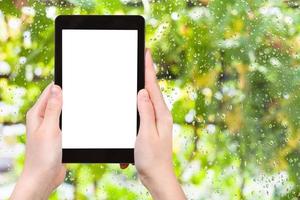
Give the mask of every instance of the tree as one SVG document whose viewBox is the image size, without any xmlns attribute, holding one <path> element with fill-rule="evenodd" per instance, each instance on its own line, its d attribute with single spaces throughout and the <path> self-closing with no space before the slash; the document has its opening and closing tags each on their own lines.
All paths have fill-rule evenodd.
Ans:
<svg viewBox="0 0 300 200">
<path fill-rule="evenodd" d="M 53 20 L 56 14 L 142 14 L 146 19 L 146 46 L 152 49 L 161 88 L 170 107 L 174 120 L 174 163 L 177 175 L 190 197 L 196 199 L 285 199 L 297 198 L 300 191 L 299 165 L 300 109 L 299 85 L 300 81 L 300 23 L 299 3 L 295 1 L 279 1 L 271 0 L 265 1 L 203 0 L 121 1 L 79 0 L 37 2 L 33 1 L 17 1 L 16 6 L 10 0 L 1 0 L 0 5 L 0 84 L 0 122 L 7 126 L 24 122 L 24 115 L 43 89 L 53 78 L 54 51 L 53 32 Z M 68 165 L 69 173 L 66 181 L 75 191 L 76 199 L 101 198 L 118 199 L 132 199 L 149 198 L 144 189 L 137 188 L 136 175 L 134 168 L 124 171 L 119 170 L 117 166 L 107 165 Z M 60 199 L 64 188 L 52 195 L 52 199 Z M 17 158 L 17 170 L 22 167 L 23 154 Z M 24 143 L 24 134 L 16 136 L 19 143 Z M 126 182 L 119 181 L 121 176 Z M 95 188 L 94 192 L 86 188 Z"/>
</svg>

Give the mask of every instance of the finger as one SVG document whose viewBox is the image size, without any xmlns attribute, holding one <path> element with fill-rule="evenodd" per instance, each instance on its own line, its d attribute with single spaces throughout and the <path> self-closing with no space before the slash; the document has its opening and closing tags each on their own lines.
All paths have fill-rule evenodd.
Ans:
<svg viewBox="0 0 300 200">
<path fill-rule="evenodd" d="M 55 85 L 54 84 L 51 88 L 50 96 L 47 103 L 45 111 L 44 118 L 42 124 L 43 127 L 50 132 L 55 132 L 54 129 L 57 130 L 59 127 L 59 123 L 60 115 L 62 107 L 62 94 L 61 89 L 59 86 Z"/>
<path fill-rule="evenodd" d="M 120 163 L 120 167 L 121 169 L 125 169 L 130 165 L 127 163 Z"/>
<path fill-rule="evenodd" d="M 153 63 L 151 55 L 150 50 L 147 50 L 146 53 L 146 57 L 145 76 L 145 87 L 149 93 L 151 99 L 153 103 L 155 112 L 156 114 L 156 118 L 158 118 L 167 111 L 167 107 L 165 103 L 159 86 L 157 82 L 156 74 Z"/>
<path fill-rule="evenodd" d="M 40 125 L 42 121 L 49 96 L 51 85 L 52 87 L 53 83 L 50 83 L 44 90 L 36 102 L 28 112 L 27 111 L 26 120 L 27 132 L 34 132 Z"/>
<path fill-rule="evenodd" d="M 44 115 L 45 110 L 47 103 L 50 93 L 51 88 L 53 85 L 53 83 L 50 83 L 44 90 L 33 107 L 33 108 L 37 113 L 39 116 L 43 117 Z"/>
<path fill-rule="evenodd" d="M 154 111 L 153 108 L 152 103 L 149 97 L 148 93 L 146 89 L 143 89 L 139 91 L 138 96 L 138 108 L 140 119 L 140 123 L 139 134 L 137 135 L 142 135 L 151 133 L 156 132 L 151 130 L 156 130 L 155 119 Z"/>
<path fill-rule="evenodd" d="M 170 133 L 170 129 L 172 122 L 172 118 L 168 109 L 165 102 L 156 79 L 156 74 L 154 68 L 152 59 L 151 54 L 149 50 L 147 50 L 146 53 L 146 65 L 145 69 L 146 73 L 145 82 L 145 87 L 149 93 L 150 98 L 153 103 L 154 110 L 155 112 L 155 116 L 157 124 L 157 127 L 160 133 L 160 130 L 162 130 L 161 132 L 165 132 Z"/>
<path fill-rule="evenodd" d="M 63 165 L 62 165 L 58 174 L 55 178 L 53 183 L 53 187 L 52 190 L 53 190 L 59 186 L 64 180 L 66 176 L 66 171 L 67 173 L 66 167 Z"/>
</svg>

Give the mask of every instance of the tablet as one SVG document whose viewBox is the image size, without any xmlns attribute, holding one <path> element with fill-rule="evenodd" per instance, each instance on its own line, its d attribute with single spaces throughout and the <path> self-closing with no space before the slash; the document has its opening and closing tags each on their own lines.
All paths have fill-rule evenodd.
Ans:
<svg viewBox="0 0 300 200">
<path fill-rule="evenodd" d="M 70 15 L 68 16 L 58 16 L 55 21 L 55 83 L 61 86 L 63 91 L 63 105 L 60 123 L 62 134 L 62 163 L 134 163 L 134 146 L 139 125 L 139 116 L 137 110 L 137 92 L 144 87 L 144 19 L 140 16 L 90 16 Z"/>
</svg>

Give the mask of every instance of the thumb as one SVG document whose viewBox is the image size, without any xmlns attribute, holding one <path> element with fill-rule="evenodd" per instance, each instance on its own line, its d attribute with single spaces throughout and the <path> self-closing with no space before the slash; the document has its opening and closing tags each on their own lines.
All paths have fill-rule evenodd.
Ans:
<svg viewBox="0 0 300 200">
<path fill-rule="evenodd" d="M 47 103 L 44 116 L 43 125 L 44 126 L 51 130 L 51 129 L 59 127 L 59 123 L 60 115 L 62 107 L 62 94 L 61 89 L 60 87 L 56 85 L 52 85 L 49 98 Z"/>
<path fill-rule="evenodd" d="M 139 134 L 142 134 L 155 133 L 155 131 L 148 131 L 156 128 L 155 121 L 155 116 L 153 106 L 148 93 L 146 89 L 143 89 L 139 91 L 138 96 L 138 109 L 140 117 L 140 123 Z"/>
</svg>

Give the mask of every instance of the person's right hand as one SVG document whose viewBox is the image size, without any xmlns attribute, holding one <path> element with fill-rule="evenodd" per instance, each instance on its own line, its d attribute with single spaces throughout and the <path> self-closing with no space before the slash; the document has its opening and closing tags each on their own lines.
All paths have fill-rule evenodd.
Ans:
<svg viewBox="0 0 300 200">
<path fill-rule="evenodd" d="M 140 90 L 138 94 L 138 109 L 140 117 L 140 125 L 138 134 L 135 145 L 135 153 L 134 151 L 135 164 L 140 180 L 150 192 L 154 199 L 170 199 L 174 200 L 179 199 L 185 199 L 185 196 L 177 180 L 173 169 L 172 158 L 172 128 L 173 124 L 172 117 L 165 103 L 158 84 L 150 52 L 149 50 L 146 51 L 145 74 L 145 89 Z M 127 165 L 121 165 L 124 169 Z"/>
</svg>

